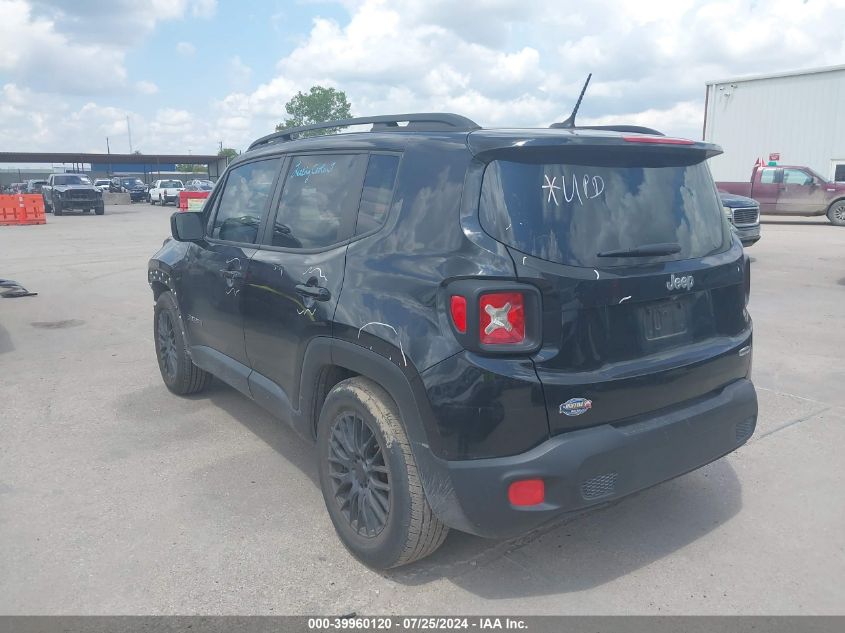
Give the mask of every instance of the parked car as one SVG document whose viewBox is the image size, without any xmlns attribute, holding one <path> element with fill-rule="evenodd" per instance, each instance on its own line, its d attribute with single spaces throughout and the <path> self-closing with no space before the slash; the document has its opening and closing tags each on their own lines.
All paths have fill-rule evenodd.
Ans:
<svg viewBox="0 0 845 633">
<path fill-rule="evenodd" d="M 111 186 L 110 190 L 113 191 L 130 194 L 130 202 L 144 201 L 147 197 L 147 190 L 142 180 L 137 177 L 116 177 L 111 180 Z"/>
<path fill-rule="evenodd" d="M 104 178 L 99 179 L 95 179 L 93 185 L 99 190 L 103 193 L 111 191 L 112 183 L 111 179 Z"/>
<path fill-rule="evenodd" d="M 187 182 L 185 186 L 186 190 L 210 190 L 214 188 L 214 184 L 211 180 L 203 179 L 194 179 Z M 195 189 L 190 189 L 191 187 L 195 187 Z"/>
<path fill-rule="evenodd" d="M 43 185 L 47 184 L 47 180 L 37 179 L 32 179 L 27 181 L 25 191 L 30 194 L 40 194 L 42 189 Z"/>
<path fill-rule="evenodd" d="M 213 188 L 213 184 L 206 182 L 196 182 L 192 181 L 187 184 L 184 189 L 186 191 L 205 191 L 210 192 Z"/>
<path fill-rule="evenodd" d="M 172 179 L 168 180 L 160 180 L 154 181 L 153 185 L 147 193 L 147 199 L 152 204 L 160 203 L 162 206 L 170 202 L 178 203 L 178 196 L 180 191 L 184 190 L 184 185 L 181 180 Z"/>
<path fill-rule="evenodd" d="M 8 187 L 9 193 L 24 193 L 26 189 L 25 183 L 11 183 Z"/>
<path fill-rule="evenodd" d="M 82 174 L 69 174 L 52 174 L 48 177 L 47 184 L 43 185 L 42 192 L 45 203 L 45 210 L 59 216 L 69 210 L 81 210 L 88 213 L 93 209 L 96 215 L 104 215 L 104 205 L 101 191 L 94 186 L 89 178 Z"/>
<path fill-rule="evenodd" d="M 845 182 L 830 182 L 808 167 L 802 166 L 762 166 L 756 165 L 752 170 L 749 182 L 716 182 L 718 188 L 723 191 L 752 198 L 758 201 L 761 214 L 812 216 L 826 215 L 831 223 L 838 226 L 845 226 Z"/>
<path fill-rule="evenodd" d="M 719 194 L 726 216 L 733 226 L 744 247 L 748 247 L 759 241 L 761 235 L 759 205 L 756 200 L 720 191 Z"/>
<path fill-rule="evenodd" d="M 258 140 L 232 162 L 200 212 L 175 213 L 171 218 L 172 236 L 149 261 L 148 278 L 154 296 L 154 345 L 164 385 L 177 395 L 199 392 L 215 374 L 315 441 L 320 485 L 330 519 L 345 547 L 368 565 L 383 568 L 407 563 L 436 551 L 450 528 L 497 539 L 521 534 L 564 512 L 597 506 L 703 466 L 743 445 L 756 429 L 757 401 L 751 378 L 750 264 L 728 223 L 705 160 L 722 151 L 713 144 L 669 138 L 640 127 L 486 130 L 458 114 L 423 114 L 348 120 L 345 125 L 372 124 L 372 131 L 299 138 L 303 132 L 340 126 L 337 122 L 284 130 Z"/>
</svg>

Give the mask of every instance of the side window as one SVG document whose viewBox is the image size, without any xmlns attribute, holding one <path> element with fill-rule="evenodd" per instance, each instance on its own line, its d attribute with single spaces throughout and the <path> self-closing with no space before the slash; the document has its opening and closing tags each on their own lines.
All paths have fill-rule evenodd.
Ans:
<svg viewBox="0 0 845 633">
<path fill-rule="evenodd" d="M 359 235 L 367 233 L 378 228 L 384 223 L 392 200 L 394 185 L 399 163 L 399 156 L 374 154 L 370 156 L 363 187 L 355 234 Z"/>
<path fill-rule="evenodd" d="M 776 169 L 762 169 L 761 172 L 761 178 L 760 180 L 761 184 L 773 184 L 775 181 L 775 177 Z"/>
<path fill-rule="evenodd" d="M 812 183 L 812 177 L 802 170 L 790 169 L 784 169 L 784 176 L 783 180 L 785 184 L 804 185 L 808 185 Z"/>
<path fill-rule="evenodd" d="M 262 218 L 272 194 L 272 187 L 280 166 L 281 158 L 244 164 L 231 170 L 228 175 L 217 206 L 217 212 L 212 226 L 211 237 L 222 240 L 246 243 L 256 243 Z"/>
<path fill-rule="evenodd" d="M 353 155 L 331 155 L 291 156 L 290 164 L 273 226 L 272 245 L 291 248 L 323 248 L 342 241 L 352 236 L 363 184 L 364 175 L 367 165 L 367 154 Z"/>
</svg>

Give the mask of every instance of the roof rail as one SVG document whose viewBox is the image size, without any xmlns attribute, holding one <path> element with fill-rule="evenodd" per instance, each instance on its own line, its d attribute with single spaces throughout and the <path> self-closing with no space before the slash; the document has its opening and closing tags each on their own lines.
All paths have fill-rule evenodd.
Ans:
<svg viewBox="0 0 845 633">
<path fill-rule="evenodd" d="M 647 127 L 631 125 L 607 125 L 603 126 L 579 126 L 575 129 L 582 129 L 601 130 L 614 131 L 626 133 L 637 133 L 664 136 L 662 132 Z"/>
<path fill-rule="evenodd" d="M 291 141 L 303 133 L 310 131 L 347 127 L 347 126 L 372 124 L 371 131 L 468 131 L 480 129 L 479 125 L 466 117 L 449 113 L 412 113 L 410 114 L 388 115 L 355 118 L 324 122 L 317 124 L 284 129 L 257 139 L 249 146 L 248 151 L 260 146 L 274 143 Z M 399 122 L 405 122 L 408 124 L 400 127 Z"/>
</svg>

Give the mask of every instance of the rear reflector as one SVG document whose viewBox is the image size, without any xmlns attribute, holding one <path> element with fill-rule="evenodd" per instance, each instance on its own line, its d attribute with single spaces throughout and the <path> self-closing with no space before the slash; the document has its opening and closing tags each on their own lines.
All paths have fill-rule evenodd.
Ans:
<svg viewBox="0 0 845 633">
<path fill-rule="evenodd" d="M 538 505 L 543 503 L 545 494 L 544 483 L 543 479 L 529 479 L 512 482 L 508 490 L 508 498 L 511 504 L 515 506 L 529 506 Z"/>
<path fill-rule="evenodd" d="M 525 338 L 525 314 L 523 293 L 519 292 L 484 293 L 479 299 L 479 339 L 482 344 L 515 344 L 523 342 Z"/>
<path fill-rule="evenodd" d="M 452 295 L 450 301 L 450 311 L 453 322 L 457 330 L 462 333 L 466 333 L 467 323 L 467 302 L 465 297 L 458 295 Z"/>
<path fill-rule="evenodd" d="M 622 139 L 628 142 L 657 144 L 680 145 L 691 145 L 695 143 L 695 141 L 679 138 L 652 136 L 626 136 Z"/>
</svg>

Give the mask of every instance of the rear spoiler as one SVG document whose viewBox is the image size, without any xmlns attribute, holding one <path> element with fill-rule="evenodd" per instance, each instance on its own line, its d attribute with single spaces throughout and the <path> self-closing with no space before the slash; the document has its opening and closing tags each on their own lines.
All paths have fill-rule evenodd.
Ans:
<svg viewBox="0 0 845 633">
<path fill-rule="evenodd" d="M 692 157 L 696 163 L 722 154 L 722 148 L 716 144 L 651 134 L 608 132 L 575 128 L 577 129 L 476 130 L 467 134 L 467 145 L 474 156 L 484 161 L 500 158 L 514 158 L 531 154 L 535 156 L 565 154 L 569 158 L 576 158 L 580 154 L 590 154 L 600 149 L 604 153 L 611 149 L 614 153 L 663 154 L 686 155 L 686 163 Z"/>
</svg>

